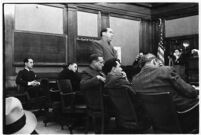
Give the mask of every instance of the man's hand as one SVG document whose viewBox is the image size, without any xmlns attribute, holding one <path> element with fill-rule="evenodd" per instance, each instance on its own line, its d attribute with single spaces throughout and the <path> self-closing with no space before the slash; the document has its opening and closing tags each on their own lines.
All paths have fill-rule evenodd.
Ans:
<svg viewBox="0 0 201 135">
<path fill-rule="evenodd" d="M 123 70 L 121 73 L 124 78 L 127 78 L 127 76 L 125 72 Z"/>
<path fill-rule="evenodd" d="M 199 87 L 197 87 L 194 85 L 191 86 L 197 90 L 199 90 Z"/>
<path fill-rule="evenodd" d="M 100 80 L 105 83 L 106 78 L 103 77 L 99 75 L 96 76 L 98 80 Z"/>
<path fill-rule="evenodd" d="M 125 78 L 128 82 L 128 79 L 126 74 L 123 70 L 121 73 L 123 78 Z"/>
<path fill-rule="evenodd" d="M 40 85 L 40 82 L 39 82 L 35 80 L 34 80 L 30 82 L 28 82 L 29 87 L 31 85 L 32 86 L 36 86 Z"/>
</svg>

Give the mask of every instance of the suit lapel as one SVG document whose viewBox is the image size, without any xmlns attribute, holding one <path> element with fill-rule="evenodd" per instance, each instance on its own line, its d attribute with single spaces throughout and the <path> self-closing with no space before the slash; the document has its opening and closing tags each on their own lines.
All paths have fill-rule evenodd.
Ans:
<svg viewBox="0 0 201 135">
<path fill-rule="evenodd" d="M 100 75 L 99 74 L 99 72 L 93 69 L 89 66 L 88 68 L 88 72 L 87 70 L 88 74 L 90 74 L 92 76 Z"/>
<path fill-rule="evenodd" d="M 105 49 L 106 47 L 106 51 L 107 49 L 114 57 L 115 55 L 115 51 L 113 47 L 111 46 L 113 45 L 109 45 L 108 42 L 107 42 L 103 40 L 101 40 L 101 44 L 102 44 Z"/>
</svg>

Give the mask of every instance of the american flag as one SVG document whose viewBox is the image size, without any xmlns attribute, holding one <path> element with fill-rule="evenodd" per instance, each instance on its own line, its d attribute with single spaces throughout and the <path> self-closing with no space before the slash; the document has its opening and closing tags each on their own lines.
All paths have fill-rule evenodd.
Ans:
<svg viewBox="0 0 201 135">
<path fill-rule="evenodd" d="M 163 45 L 163 35 L 164 37 L 163 32 L 163 25 L 162 20 L 163 19 L 159 18 L 160 23 L 159 24 L 160 36 L 160 40 L 158 44 L 158 48 L 157 55 L 158 59 L 164 64 L 164 55 L 165 49 Z"/>
</svg>

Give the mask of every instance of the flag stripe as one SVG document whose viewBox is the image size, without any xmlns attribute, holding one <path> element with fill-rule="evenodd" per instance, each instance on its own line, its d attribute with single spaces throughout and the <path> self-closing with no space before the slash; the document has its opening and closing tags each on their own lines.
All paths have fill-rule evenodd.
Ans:
<svg viewBox="0 0 201 135">
<path fill-rule="evenodd" d="M 162 19 L 159 19 L 160 23 L 159 25 L 160 35 L 160 39 L 159 37 L 160 40 L 158 44 L 158 48 L 157 55 L 158 59 L 164 64 L 164 53 L 165 49 L 163 45 L 163 26 Z"/>
</svg>

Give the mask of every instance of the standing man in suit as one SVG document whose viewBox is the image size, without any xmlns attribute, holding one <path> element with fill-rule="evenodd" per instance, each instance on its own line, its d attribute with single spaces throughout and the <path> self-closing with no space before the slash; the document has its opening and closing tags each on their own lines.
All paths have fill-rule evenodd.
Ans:
<svg viewBox="0 0 201 135">
<path fill-rule="evenodd" d="M 106 29 L 102 29 L 100 33 L 101 37 L 101 40 L 97 41 L 95 41 L 92 43 L 93 47 L 92 54 L 97 54 L 101 56 L 103 56 L 104 61 L 108 61 L 106 60 L 113 58 L 117 58 L 117 53 L 113 46 L 112 47 L 111 42 L 113 38 L 114 34 L 111 28 L 104 28 Z"/>
<path fill-rule="evenodd" d="M 180 114 L 179 116 L 181 123 L 182 128 L 184 132 L 187 132 L 191 130 L 197 128 L 198 130 L 199 122 L 199 101 L 198 97 L 199 91 L 187 83 L 178 75 L 174 69 L 174 68 L 167 66 L 160 66 L 160 62 L 159 64 L 157 57 L 150 53 L 149 53 L 145 55 L 144 55 L 141 60 L 143 64 L 143 66 L 140 72 L 135 76 L 134 76 L 132 81 L 133 87 L 137 92 L 147 93 L 166 92 L 170 92 L 171 94 L 176 107 L 176 111 Z"/>
</svg>

